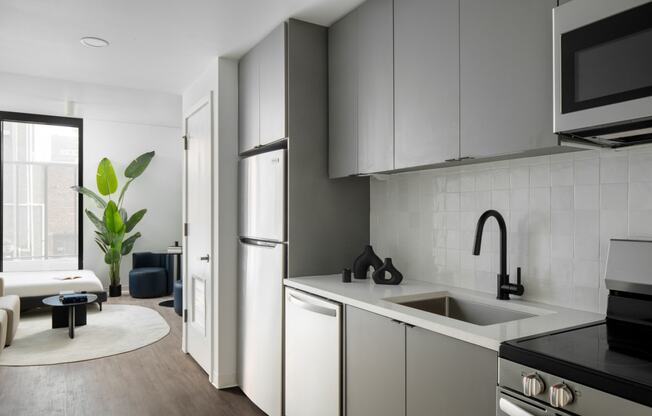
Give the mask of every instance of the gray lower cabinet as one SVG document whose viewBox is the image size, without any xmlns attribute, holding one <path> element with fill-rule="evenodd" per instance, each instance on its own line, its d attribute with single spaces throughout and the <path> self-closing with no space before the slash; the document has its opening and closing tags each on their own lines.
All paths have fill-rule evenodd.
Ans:
<svg viewBox="0 0 652 416">
<path fill-rule="evenodd" d="M 432 416 L 473 415 L 482 416 L 495 415 L 495 394 L 498 376 L 498 364 L 496 352 L 430 331 L 404 324 L 386 317 L 346 305 L 345 324 L 345 404 L 347 416 Z"/>
<path fill-rule="evenodd" d="M 357 44 L 355 40 L 357 36 L 357 10 L 354 10 L 329 28 L 329 130 L 329 178 L 339 178 L 358 174 L 357 111 Z"/>
<path fill-rule="evenodd" d="M 259 60 L 257 56 L 258 50 L 254 48 L 241 58 L 238 64 L 238 120 L 239 152 L 241 153 L 253 149 L 259 145 L 259 124 L 260 120 L 259 113 Z"/>
<path fill-rule="evenodd" d="M 406 416 L 460 415 L 495 416 L 495 396 L 498 374 L 497 356 L 496 352 L 426 330 L 414 327 L 406 330 Z"/>
<path fill-rule="evenodd" d="M 286 137 L 286 53 L 286 24 L 282 23 L 267 36 L 260 45 L 260 145 L 268 144 L 282 139 Z"/>
<path fill-rule="evenodd" d="M 552 10 L 556 0 L 460 0 L 460 63 L 461 109 L 460 140 L 461 156 L 478 158 L 518 153 L 557 145 L 557 138 L 552 131 L 552 80 L 551 76 L 552 38 Z"/>
<path fill-rule="evenodd" d="M 345 399 L 347 416 L 400 416 L 405 414 L 405 326 L 388 318 L 358 309 L 350 306 L 346 306 L 345 343 L 346 376 L 345 381 L 346 388 Z"/>
<path fill-rule="evenodd" d="M 459 0 L 396 0 L 394 5 L 395 123 L 395 169 L 407 168 L 439 163 L 459 157 Z"/>
</svg>

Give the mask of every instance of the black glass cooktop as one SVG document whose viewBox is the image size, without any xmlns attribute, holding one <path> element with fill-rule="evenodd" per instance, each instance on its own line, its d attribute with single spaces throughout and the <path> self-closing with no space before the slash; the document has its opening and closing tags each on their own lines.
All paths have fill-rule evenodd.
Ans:
<svg viewBox="0 0 652 416">
<path fill-rule="evenodd" d="M 591 387 L 650 406 L 652 406 L 652 349 L 646 348 L 650 345 L 648 339 L 652 334 L 639 334 L 632 338 L 630 329 L 615 325 L 604 323 L 514 340 L 502 344 L 500 348 L 500 357 Z M 645 343 L 645 348 L 639 348 Z"/>
</svg>

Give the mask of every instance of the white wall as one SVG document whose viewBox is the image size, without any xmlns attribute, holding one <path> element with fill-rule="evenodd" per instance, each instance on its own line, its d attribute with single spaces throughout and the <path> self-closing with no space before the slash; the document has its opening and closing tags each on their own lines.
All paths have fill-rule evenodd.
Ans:
<svg viewBox="0 0 652 416">
<path fill-rule="evenodd" d="M 605 312 L 607 291 L 604 286 L 604 270 L 609 238 L 628 236 L 652 237 L 652 147 L 618 151 L 587 151 L 394 175 L 385 180 L 371 179 L 371 242 L 380 257 L 393 257 L 395 266 L 408 278 L 444 283 L 492 293 L 496 292 L 496 275 L 499 270 L 499 233 L 494 220 L 490 219 L 485 228 L 481 256 L 475 257 L 471 252 L 477 220 L 483 211 L 493 208 L 502 213 L 508 226 L 508 272 L 515 281 L 517 265 L 522 267 L 526 298 L 584 310 Z"/>
<path fill-rule="evenodd" d="M 0 73 L 0 111 L 11 111 L 52 115 L 80 117 L 84 119 L 83 163 L 84 185 L 95 190 L 95 173 L 99 160 L 105 156 L 111 159 L 120 177 L 120 184 L 124 183 L 122 173 L 126 164 L 143 152 L 155 150 L 157 155 L 144 175 L 134 182 L 128 191 L 125 206 L 130 213 L 142 208 L 147 208 L 148 212 L 136 229 L 144 236 L 136 243 L 134 251 L 163 250 L 168 245 L 181 240 L 181 195 L 182 147 L 179 114 L 181 110 L 181 97 L 177 95 L 113 87 L 102 86 Z M 93 270 L 108 287 L 108 270 L 93 239 L 93 230 L 89 220 L 84 221 L 84 267 Z M 131 268 L 131 255 L 123 260 L 121 271 L 123 287 L 128 284 L 128 272 Z M 73 101 L 72 112 L 67 112 L 66 101 Z M 85 207 L 97 209 L 92 202 L 85 200 Z"/>
<path fill-rule="evenodd" d="M 187 88 L 183 95 L 183 114 L 213 90 L 214 108 L 213 120 L 214 126 L 213 150 L 213 254 L 212 280 L 213 284 L 213 371 L 210 377 L 213 384 L 220 388 L 230 387 L 237 384 L 236 371 L 237 327 L 237 163 L 238 159 L 237 146 L 237 61 L 223 58 L 214 60 L 199 79 Z"/>
</svg>

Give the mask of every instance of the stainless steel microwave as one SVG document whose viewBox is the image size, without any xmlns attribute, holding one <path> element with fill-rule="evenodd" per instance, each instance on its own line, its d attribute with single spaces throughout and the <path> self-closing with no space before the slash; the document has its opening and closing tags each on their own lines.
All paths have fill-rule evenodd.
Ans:
<svg viewBox="0 0 652 416">
<path fill-rule="evenodd" d="M 554 131 L 560 135 L 562 141 L 587 143 L 610 147 L 617 147 L 643 143 L 652 143 L 652 0 L 572 0 L 553 10 L 554 90 Z"/>
</svg>

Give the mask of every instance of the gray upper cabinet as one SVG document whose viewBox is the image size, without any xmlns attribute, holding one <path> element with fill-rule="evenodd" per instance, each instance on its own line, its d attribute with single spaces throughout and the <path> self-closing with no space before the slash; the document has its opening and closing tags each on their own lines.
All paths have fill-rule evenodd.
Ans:
<svg viewBox="0 0 652 416">
<path fill-rule="evenodd" d="M 268 144 L 285 138 L 287 121 L 286 112 L 286 26 L 284 22 L 267 36 L 260 45 L 260 68 L 259 72 L 260 92 L 260 145 Z"/>
<path fill-rule="evenodd" d="M 394 166 L 393 155 L 394 151 L 393 82 L 393 0 L 368 0 L 359 7 L 358 14 L 358 77 L 357 121 L 358 131 L 358 172 L 365 174 L 392 170 Z"/>
<path fill-rule="evenodd" d="M 286 127 L 287 123 L 286 108 L 286 25 L 284 22 L 240 59 L 238 67 L 239 79 L 239 147 L 240 153 L 286 138 Z"/>
<path fill-rule="evenodd" d="M 557 138 L 552 132 L 552 79 L 551 74 L 552 40 L 552 9 L 557 1 L 551 0 L 460 0 L 460 20 L 461 150 L 461 156 L 477 158 L 517 153 L 557 145 Z"/>
<path fill-rule="evenodd" d="M 329 177 L 336 178 L 358 174 L 357 121 L 357 42 L 353 41 L 357 38 L 357 10 L 354 10 L 330 27 L 328 32 L 329 38 Z"/>
<path fill-rule="evenodd" d="M 240 153 L 253 149 L 259 145 L 259 124 L 260 120 L 259 115 L 259 64 L 257 56 L 257 49 L 254 48 L 241 58 L 238 65 L 238 85 L 239 83 L 238 102 L 239 151 Z"/>
<path fill-rule="evenodd" d="M 498 365 L 496 352 L 432 332 L 418 328 L 407 328 L 406 333 L 406 390 L 407 416 L 458 415 L 494 415 Z"/>
<path fill-rule="evenodd" d="M 394 5 L 395 61 L 395 168 L 399 169 L 439 163 L 459 157 L 459 0 L 396 0 Z"/>
<path fill-rule="evenodd" d="M 405 414 L 405 326 L 388 318 L 352 307 L 346 306 L 346 335 L 345 339 L 346 375 L 346 416 L 400 416 Z"/>
<path fill-rule="evenodd" d="M 497 156 L 506 157 L 534 151 L 541 153 L 554 149 L 559 144 L 551 129 L 552 103 L 551 51 L 552 10 L 557 0 L 368 0 L 330 28 L 330 115 L 329 164 L 331 177 L 387 172 L 431 166 L 464 158 L 484 159 Z"/>
<path fill-rule="evenodd" d="M 369 0 L 334 24 L 329 30 L 329 172 L 331 178 L 360 174 L 366 174 L 392 170 L 394 165 L 393 66 L 393 0 Z"/>
</svg>

